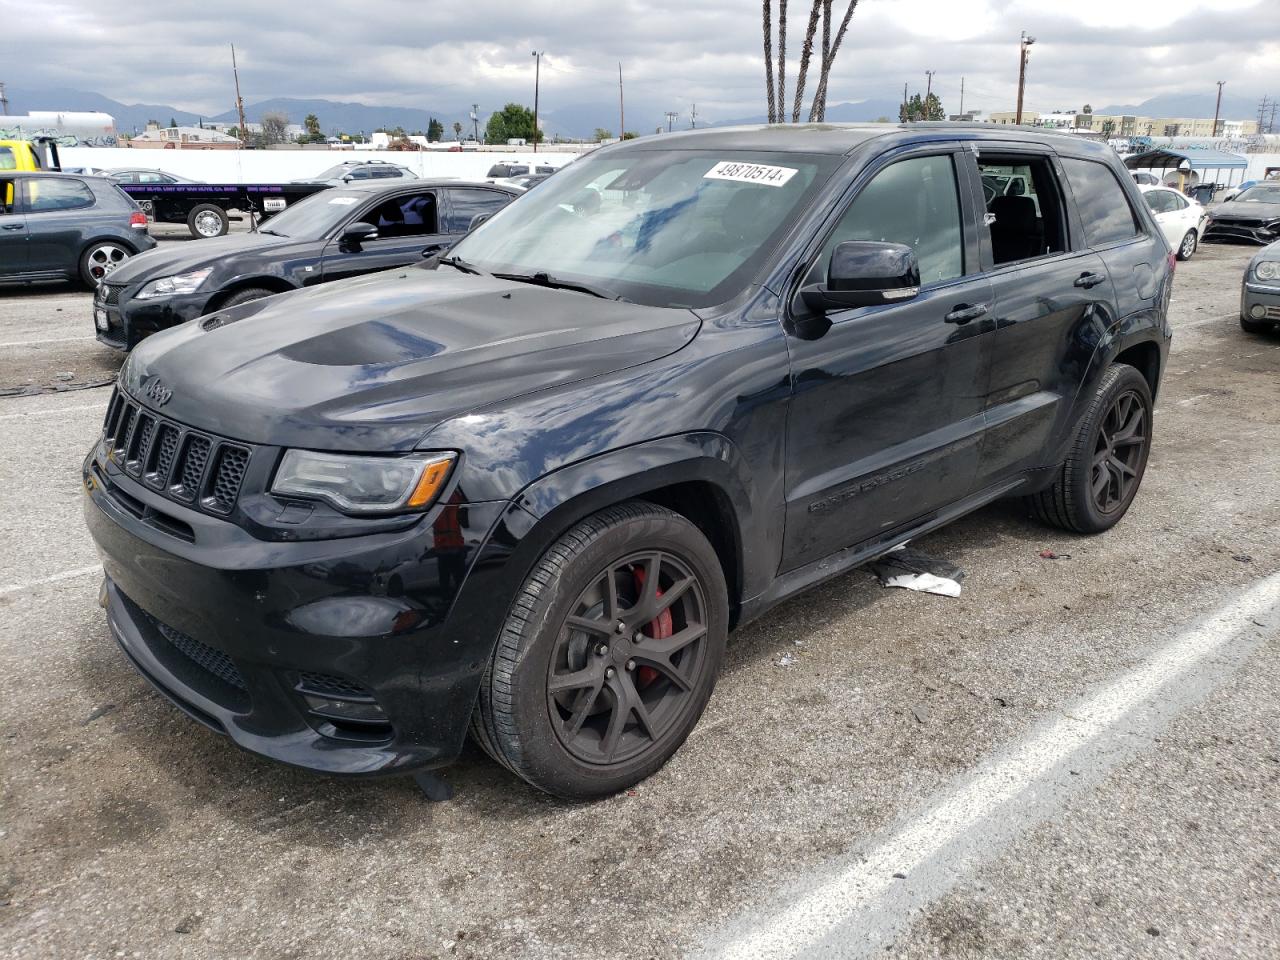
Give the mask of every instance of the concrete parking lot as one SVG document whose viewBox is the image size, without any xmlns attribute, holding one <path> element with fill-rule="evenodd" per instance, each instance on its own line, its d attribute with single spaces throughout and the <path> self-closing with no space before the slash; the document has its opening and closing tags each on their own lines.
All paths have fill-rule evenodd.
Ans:
<svg viewBox="0 0 1280 960">
<path fill-rule="evenodd" d="M 101 573 L 81 518 L 79 464 L 98 432 L 119 356 L 93 341 L 89 294 L 60 287 L 0 292 L 0 652 L 0 957 L 314 958 L 779 956 L 1276 958 L 1280 947 L 1280 337 L 1246 336 L 1237 323 L 1239 280 L 1253 249 L 1207 246 L 1178 270 L 1172 313 L 1176 341 L 1157 404 L 1156 442 L 1141 494 L 1124 522 L 1100 538 L 1071 537 L 1036 525 L 1016 503 L 1000 503 L 914 544 L 966 570 L 959 599 L 884 589 L 863 569 L 834 580 L 736 633 L 707 716 L 669 766 L 634 790 L 600 803 L 573 806 L 538 794 L 470 749 L 446 775 L 457 797 L 430 805 L 409 780 L 347 783 L 290 770 L 243 753 L 180 713 L 141 679 L 110 638 L 97 599 Z"/>
</svg>

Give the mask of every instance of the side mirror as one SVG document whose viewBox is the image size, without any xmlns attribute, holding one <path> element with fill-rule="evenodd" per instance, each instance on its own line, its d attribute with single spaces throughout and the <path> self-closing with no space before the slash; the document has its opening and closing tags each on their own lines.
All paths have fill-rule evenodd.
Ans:
<svg viewBox="0 0 1280 960">
<path fill-rule="evenodd" d="M 809 310 L 821 313 L 831 310 L 890 304 L 910 300 L 918 294 L 921 280 L 914 249 L 903 244 L 877 241 L 856 240 L 839 243 L 832 253 L 827 272 L 826 282 L 803 287 L 799 293 Z"/>
<path fill-rule="evenodd" d="M 340 244 L 342 248 L 356 252 L 361 251 L 363 243 L 377 239 L 378 235 L 378 228 L 371 223 L 358 221 L 347 225 L 342 232 L 340 239 Z"/>
<path fill-rule="evenodd" d="M 479 226 L 489 220 L 492 214 L 484 213 L 482 214 L 478 214 L 471 219 L 468 229 L 468 231 L 474 230 Z"/>
</svg>

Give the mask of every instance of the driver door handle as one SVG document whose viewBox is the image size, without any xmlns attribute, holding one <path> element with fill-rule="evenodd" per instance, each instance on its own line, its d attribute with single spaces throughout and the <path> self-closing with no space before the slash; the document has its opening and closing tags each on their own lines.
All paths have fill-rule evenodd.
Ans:
<svg viewBox="0 0 1280 960">
<path fill-rule="evenodd" d="M 428 257 L 433 255 L 448 248 L 449 244 L 445 243 L 433 243 L 425 246 L 422 251 L 422 257 Z"/>
<path fill-rule="evenodd" d="M 20 230 L 25 228 L 25 224 L 19 223 L 12 224 L 7 224 L 3 225 L 2 229 L 9 231 L 15 231 Z"/>
<path fill-rule="evenodd" d="M 1085 289 L 1089 289 L 1105 282 L 1106 278 L 1103 274 L 1087 272 L 1080 275 L 1074 282 L 1074 286 Z"/>
<path fill-rule="evenodd" d="M 963 325 L 988 313 L 988 305 L 984 304 L 969 305 L 965 304 L 960 304 L 944 316 L 945 322 L 959 325 Z"/>
</svg>

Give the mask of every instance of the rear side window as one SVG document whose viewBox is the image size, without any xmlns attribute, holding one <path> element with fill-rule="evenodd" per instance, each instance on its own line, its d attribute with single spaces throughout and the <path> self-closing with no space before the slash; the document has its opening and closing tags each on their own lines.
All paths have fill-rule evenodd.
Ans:
<svg viewBox="0 0 1280 960">
<path fill-rule="evenodd" d="M 1002 158 L 984 153 L 978 163 L 984 191 L 988 226 L 995 264 L 999 265 L 1064 252 L 1066 248 L 1066 233 L 1060 191 L 1057 180 L 1047 157 L 1013 156 Z"/>
<path fill-rule="evenodd" d="M 27 209 L 29 213 L 52 212 L 75 209 L 91 206 L 96 202 L 93 193 L 85 183 L 80 180 L 48 177 L 33 177 L 26 180 L 26 189 Z"/>
<path fill-rule="evenodd" d="M 495 190 L 473 189 L 451 189 L 449 193 L 450 203 L 450 214 L 448 220 L 448 233 L 463 233 L 467 232 L 473 219 L 481 215 L 491 215 L 504 207 L 511 199 L 508 195 Z"/>
<path fill-rule="evenodd" d="M 372 178 L 396 178 L 400 176 L 399 169 L 392 167 L 374 167 L 372 170 Z"/>
<path fill-rule="evenodd" d="M 1095 247 L 1128 239 L 1140 233 L 1139 225 L 1126 193 L 1111 169 L 1103 163 L 1072 158 L 1061 158 L 1068 178 L 1089 246 Z"/>
<path fill-rule="evenodd" d="M 901 160 L 883 169 L 866 185 L 852 202 L 825 246 L 817 266 L 824 275 L 832 253 L 839 243 L 852 240 L 868 240 L 901 243 L 915 249 L 923 285 L 959 277 L 963 274 L 963 230 L 954 164 L 949 154 Z"/>
<path fill-rule="evenodd" d="M 1176 195 L 1168 191 L 1158 190 L 1143 193 L 1144 199 L 1153 213 L 1160 214 L 1171 212 L 1181 208 L 1177 201 Z"/>
</svg>

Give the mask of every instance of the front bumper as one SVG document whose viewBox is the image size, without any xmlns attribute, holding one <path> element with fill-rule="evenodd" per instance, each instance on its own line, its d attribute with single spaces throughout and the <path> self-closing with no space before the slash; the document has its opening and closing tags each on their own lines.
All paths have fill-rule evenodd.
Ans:
<svg viewBox="0 0 1280 960">
<path fill-rule="evenodd" d="M 105 345 L 121 350 L 130 350 L 145 337 L 159 331 L 199 317 L 206 313 L 211 294 L 206 292 L 146 300 L 135 300 L 136 292 L 145 284 L 141 283 L 123 286 L 104 283 L 97 286 L 93 303 L 93 316 L 96 338 Z M 100 310 L 105 317 L 106 327 L 99 322 Z"/>
<path fill-rule="evenodd" d="M 507 605 L 493 601 L 507 590 L 509 539 L 501 534 L 506 503 L 441 504 L 410 528 L 336 540 L 277 542 L 258 540 L 234 524 L 172 503 L 114 468 L 93 451 L 84 466 L 84 513 L 106 571 L 105 595 L 111 632 L 140 673 L 184 711 L 252 752 L 320 772 L 354 775 L 398 774 L 449 763 L 462 747 L 479 684 Z M 385 717 L 385 724 L 347 723 L 313 713 L 305 694 L 329 691 L 371 698 Z M 464 548 L 436 549 L 432 533 L 442 510 L 457 510 Z M 191 527 L 191 539 L 174 537 L 153 520 L 160 513 Z"/>
<path fill-rule="evenodd" d="M 1204 229 L 1203 240 L 1210 241 L 1246 242 L 1267 245 L 1280 238 L 1265 222 L 1221 221 L 1211 218 Z"/>
<path fill-rule="evenodd" d="M 1257 323 L 1271 322 L 1280 324 L 1280 285 L 1271 285 L 1247 280 L 1242 284 L 1241 307 L 1241 317 Z M 1255 306 L 1265 311 L 1262 317 L 1253 315 Z"/>
</svg>

